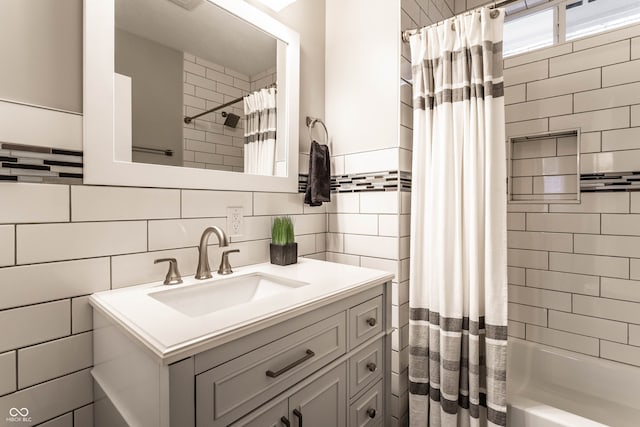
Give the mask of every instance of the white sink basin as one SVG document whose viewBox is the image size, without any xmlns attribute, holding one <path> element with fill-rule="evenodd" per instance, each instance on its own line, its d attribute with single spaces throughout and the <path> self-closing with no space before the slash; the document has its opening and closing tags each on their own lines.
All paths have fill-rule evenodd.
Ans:
<svg viewBox="0 0 640 427">
<path fill-rule="evenodd" d="M 149 293 L 149 296 L 166 305 L 188 316 L 195 317 L 204 315 L 235 306 L 269 297 L 295 289 L 310 284 L 297 281 L 260 273 L 240 276 L 219 280 L 211 280 L 189 286 L 173 289 L 164 289 L 160 291 Z"/>
</svg>

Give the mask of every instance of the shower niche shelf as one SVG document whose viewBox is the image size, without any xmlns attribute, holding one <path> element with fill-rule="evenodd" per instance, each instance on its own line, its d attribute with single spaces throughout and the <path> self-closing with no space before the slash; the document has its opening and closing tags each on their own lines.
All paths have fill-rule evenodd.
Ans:
<svg viewBox="0 0 640 427">
<path fill-rule="evenodd" d="M 509 137 L 507 144 L 508 203 L 580 203 L 580 128 Z"/>
</svg>

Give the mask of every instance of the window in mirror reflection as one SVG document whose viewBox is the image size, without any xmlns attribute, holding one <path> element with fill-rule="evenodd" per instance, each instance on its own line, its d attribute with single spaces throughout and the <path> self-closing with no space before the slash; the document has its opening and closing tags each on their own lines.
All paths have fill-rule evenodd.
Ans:
<svg viewBox="0 0 640 427">
<path fill-rule="evenodd" d="M 118 160 L 269 175 L 286 175 L 285 150 L 277 136 L 278 75 L 277 71 L 278 55 L 285 51 L 277 40 L 207 1 L 192 1 L 183 6 L 168 0 L 116 0 L 115 71 L 130 80 L 131 126 L 131 158 Z"/>
</svg>

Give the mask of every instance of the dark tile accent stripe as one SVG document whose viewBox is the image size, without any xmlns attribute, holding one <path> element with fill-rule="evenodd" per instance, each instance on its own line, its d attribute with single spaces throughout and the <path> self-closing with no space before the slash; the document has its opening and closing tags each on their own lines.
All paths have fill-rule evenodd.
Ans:
<svg viewBox="0 0 640 427">
<path fill-rule="evenodd" d="M 63 172 L 59 173 L 59 177 L 64 178 L 78 178 L 82 179 L 83 178 L 83 174 L 79 173 L 61 173 Z"/>
<path fill-rule="evenodd" d="M 331 192 L 336 193 L 344 193 L 374 191 L 411 191 L 412 177 L 410 172 L 398 171 L 387 171 L 383 172 L 375 172 L 362 174 L 340 175 L 333 176 L 331 182 Z M 604 173 L 590 174 L 581 174 L 581 192 L 601 192 L 640 191 L 640 171 L 633 172 Z M 307 174 L 299 174 L 299 192 L 305 193 L 308 179 Z"/>
<path fill-rule="evenodd" d="M 376 173 L 352 175 L 340 175 L 332 177 L 331 187 L 333 192 L 382 191 L 395 191 L 399 188 L 400 191 L 411 191 L 412 177 L 410 172 L 400 171 L 398 176 L 398 171 L 388 171 L 381 173 Z M 600 173 L 592 174 L 582 174 L 580 180 L 581 192 L 601 192 L 640 191 L 640 171 L 634 171 L 632 172 Z M 299 192 L 305 192 L 307 180 L 307 175 L 300 175 L 299 180 Z M 372 186 L 370 179 L 378 180 L 383 179 L 388 182 L 381 186 L 373 184 Z"/>
<path fill-rule="evenodd" d="M 640 191 L 640 171 L 633 172 L 600 173 L 590 174 L 581 174 L 580 181 L 581 192 L 609 192 L 614 191 L 618 192 L 623 191 Z"/>
<path fill-rule="evenodd" d="M 76 151 L 57 149 L 52 149 L 51 152 L 53 154 L 67 155 L 74 156 L 82 157 L 84 152 L 80 151 Z"/>
<path fill-rule="evenodd" d="M 83 155 L 82 151 L 65 150 L 46 147 L 37 147 L 8 143 L 0 143 L 0 148 L 3 154 L 0 158 L 0 172 L 5 173 L 0 175 L 0 181 L 48 183 L 81 184 L 83 176 Z M 57 172 L 62 169 L 65 172 Z"/>
<path fill-rule="evenodd" d="M 3 142 L 0 146 L 1 150 L 49 154 L 42 164 L 21 163 L 22 157 L 17 153 L 0 156 L 0 170 L 11 170 L 11 175 L 0 175 L 0 181 L 14 181 L 34 179 L 44 182 L 63 182 L 69 184 L 81 184 L 83 176 L 82 171 L 83 165 L 82 161 L 83 151 L 77 151 L 43 147 L 30 146 Z M 369 173 L 337 175 L 331 177 L 331 192 L 336 193 L 368 192 L 375 191 L 411 191 L 411 173 L 395 170 Z M 582 192 L 621 191 L 640 191 L 640 171 L 629 172 L 582 174 L 580 184 Z M 50 171 L 50 166 L 57 166 L 78 168 L 77 173 L 65 172 L 51 172 L 51 176 L 44 176 L 40 174 L 30 173 L 30 171 Z M 308 176 L 300 173 L 298 191 L 302 193 L 306 191 Z M 78 162 L 70 162 L 68 158 L 62 157 L 66 160 L 56 160 L 56 156 L 74 156 L 78 158 Z M 34 158 L 29 158 L 32 163 Z"/>
<path fill-rule="evenodd" d="M 336 193 L 370 192 L 391 191 L 410 191 L 410 174 L 400 171 L 395 170 L 391 171 L 387 171 L 356 174 L 334 175 L 331 180 L 331 192 Z M 299 174 L 299 192 L 305 192 L 307 187 L 308 177 L 306 174 Z"/>
<path fill-rule="evenodd" d="M 8 143 L 0 143 L 0 149 L 7 150 L 16 150 L 33 152 L 42 153 L 51 153 L 51 148 L 46 147 L 32 146 L 18 144 Z"/>
<path fill-rule="evenodd" d="M 20 169 L 37 170 L 39 170 L 50 171 L 50 166 L 31 164 L 24 164 L 11 162 L 11 163 L 7 162 L 3 162 L 2 165 L 3 168 Z"/>
<path fill-rule="evenodd" d="M 44 160 L 44 164 L 47 165 L 57 166 L 76 167 L 82 168 L 83 167 L 83 163 L 79 163 L 63 161 L 48 160 Z"/>
</svg>

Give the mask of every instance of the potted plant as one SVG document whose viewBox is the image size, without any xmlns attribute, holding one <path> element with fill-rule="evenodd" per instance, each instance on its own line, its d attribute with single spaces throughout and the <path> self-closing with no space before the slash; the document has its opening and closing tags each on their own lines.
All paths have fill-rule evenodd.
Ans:
<svg viewBox="0 0 640 427">
<path fill-rule="evenodd" d="M 294 229 L 293 223 L 290 217 L 276 217 L 273 222 L 272 227 L 272 241 L 270 245 L 270 259 L 272 264 L 281 265 L 286 265 L 295 264 L 297 261 L 297 243 L 295 242 Z"/>
</svg>

